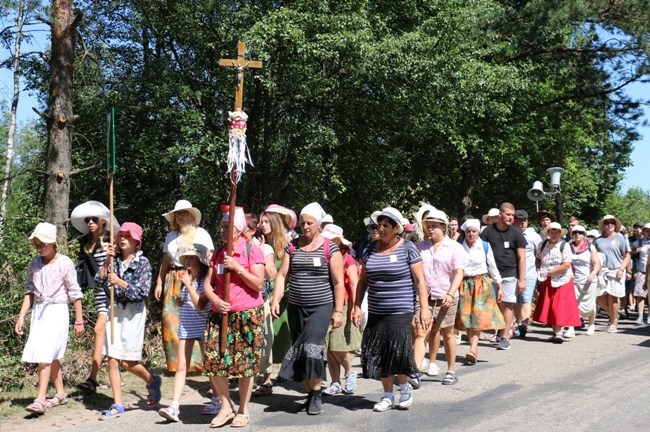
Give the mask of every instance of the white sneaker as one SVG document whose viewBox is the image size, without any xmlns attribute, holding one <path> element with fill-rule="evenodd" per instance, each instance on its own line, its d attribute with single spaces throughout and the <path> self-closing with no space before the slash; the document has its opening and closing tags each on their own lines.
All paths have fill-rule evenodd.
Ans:
<svg viewBox="0 0 650 432">
<path fill-rule="evenodd" d="M 564 333 L 564 338 L 571 338 L 575 337 L 575 332 L 574 327 L 568 327 L 566 331 Z"/>
<path fill-rule="evenodd" d="M 635 320 L 635 325 L 643 326 L 645 324 L 642 316 L 641 316 Z"/>
<path fill-rule="evenodd" d="M 403 391 L 402 391 L 399 399 L 398 408 L 401 409 L 407 409 L 412 405 L 413 399 L 410 388 L 409 390 Z"/>
<path fill-rule="evenodd" d="M 586 335 L 590 336 L 594 335 L 595 331 L 595 326 L 596 325 L 592 324 L 588 326 L 586 333 Z"/>
<path fill-rule="evenodd" d="M 460 345 L 462 342 L 462 338 L 461 334 L 457 334 L 456 336 L 455 334 L 455 339 L 456 345 Z"/>
<path fill-rule="evenodd" d="M 428 376 L 436 376 L 440 373 L 440 369 L 439 368 L 435 362 L 431 363 L 430 363 L 428 368 L 424 373 Z"/>
<path fill-rule="evenodd" d="M 377 412 L 383 412 L 393 408 L 395 407 L 394 401 L 386 397 L 382 397 L 381 401 L 375 404 L 373 410 Z"/>
</svg>

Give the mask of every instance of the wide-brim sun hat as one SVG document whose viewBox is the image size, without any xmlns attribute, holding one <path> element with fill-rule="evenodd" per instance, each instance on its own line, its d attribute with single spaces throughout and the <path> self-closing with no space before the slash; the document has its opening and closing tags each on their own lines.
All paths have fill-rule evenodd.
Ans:
<svg viewBox="0 0 650 432">
<path fill-rule="evenodd" d="M 378 218 L 383 216 L 388 218 L 395 222 L 398 228 L 396 233 L 401 234 L 404 230 L 404 218 L 401 213 L 401 212 L 396 209 L 392 207 L 385 207 L 381 212 Z"/>
<path fill-rule="evenodd" d="M 607 220 L 614 220 L 615 222 L 615 232 L 620 232 L 620 231 L 622 224 L 619 219 L 612 215 L 608 214 L 598 221 L 598 225 L 599 231 L 603 232 L 602 231 L 604 226 L 604 222 Z"/>
<path fill-rule="evenodd" d="M 499 209 L 495 208 L 491 208 L 488 212 L 488 213 L 483 215 L 481 220 L 482 220 L 484 224 L 488 224 L 488 218 L 493 217 L 499 216 Z"/>
<path fill-rule="evenodd" d="M 201 214 L 200 210 L 192 206 L 191 202 L 184 200 L 178 200 L 175 205 L 174 209 L 162 215 L 170 224 L 173 224 L 174 218 L 174 213 L 180 211 L 188 211 L 193 217 L 194 221 L 197 226 L 201 223 Z"/>
<path fill-rule="evenodd" d="M 291 230 L 295 229 L 297 222 L 297 218 L 296 213 L 292 210 L 283 206 L 275 204 L 270 204 L 264 211 L 265 213 L 268 212 L 280 214 L 282 216 L 285 227 Z"/>
<path fill-rule="evenodd" d="M 470 219 L 465 220 L 460 229 L 465 232 L 469 229 L 471 228 L 475 228 L 476 230 L 480 231 L 480 222 L 478 219 L 474 219 L 470 218 Z"/>
<path fill-rule="evenodd" d="M 590 229 L 592 230 L 587 231 L 586 235 L 588 236 L 586 237 L 592 237 L 596 238 L 600 236 L 600 232 L 599 231 L 595 229 Z"/>
<path fill-rule="evenodd" d="M 343 234 L 343 229 L 337 225 L 331 224 L 327 224 L 323 229 L 321 233 L 322 236 L 332 240 L 338 239 L 341 243 L 351 249 L 353 243 L 345 238 Z"/>
<path fill-rule="evenodd" d="M 650 223 L 646 223 L 642 228 L 643 230 L 647 230 L 646 229 L 650 230 Z"/>
<path fill-rule="evenodd" d="M 208 248 L 204 245 L 199 243 L 194 243 L 192 246 L 181 251 L 181 256 L 180 254 L 179 260 L 184 267 L 186 264 L 186 258 L 190 256 L 197 256 L 200 262 L 204 265 L 209 266 L 209 262 L 210 256 Z"/>
<path fill-rule="evenodd" d="M 57 236 L 57 230 L 56 226 L 50 223 L 46 222 L 38 223 L 34 230 L 31 234 L 28 239 L 32 240 L 36 238 L 45 244 L 49 244 L 53 243 L 56 244 Z"/>
<path fill-rule="evenodd" d="M 71 214 L 70 219 L 73 226 L 82 234 L 88 234 L 89 230 L 85 218 L 94 216 L 105 221 L 105 230 L 109 231 L 110 227 L 109 223 L 110 217 L 110 210 L 102 203 L 98 201 L 92 201 L 92 200 L 81 204 L 74 208 Z M 113 217 L 113 232 L 118 232 L 120 225 L 115 217 Z"/>
<path fill-rule="evenodd" d="M 568 230 L 564 228 L 557 222 L 550 222 L 542 231 L 544 235 L 548 236 L 548 231 L 553 229 L 554 230 L 560 230 L 561 234 L 561 236 L 565 236 L 568 232 Z"/>
<path fill-rule="evenodd" d="M 537 212 L 535 215 L 535 219 L 538 223 L 539 225 L 541 217 L 547 217 L 552 221 L 550 222 L 555 222 L 557 219 L 555 215 L 555 214 L 545 210 L 544 210 Z"/>
</svg>

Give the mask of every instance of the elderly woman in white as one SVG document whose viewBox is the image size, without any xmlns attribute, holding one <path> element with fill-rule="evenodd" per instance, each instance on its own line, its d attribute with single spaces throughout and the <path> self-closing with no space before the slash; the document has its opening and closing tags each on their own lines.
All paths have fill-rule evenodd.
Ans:
<svg viewBox="0 0 650 432">
<path fill-rule="evenodd" d="M 468 363 L 475 364 L 478 359 L 478 345 L 480 332 L 486 330 L 493 330 L 505 328 L 505 322 L 497 303 L 501 299 L 503 292 L 500 275 L 490 245 L 479 238 L 480 223 L 478 219 L 467 219 L 460 228 L 465 234 L 465 239 L 461 244 L 469 256 L 469 261 L 465 269 L 463 284 L 460 288 L 460 293 L 456 325 L 459 330 L 466 329 L 468 336 L 470 348 L 465 358 Z M 492 288 L 494 283 L 498 289 Z"/>
</svg>

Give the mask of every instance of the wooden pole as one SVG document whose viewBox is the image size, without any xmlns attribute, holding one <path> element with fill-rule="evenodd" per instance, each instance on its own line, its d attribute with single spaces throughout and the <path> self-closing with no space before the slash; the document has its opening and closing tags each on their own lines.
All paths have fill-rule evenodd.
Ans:
<svg viewBox="0 0 650 432">
<path fill-rule="evenodd" d="M 234 111 L 243 111 L 244 68 L 262 68 L 262 62 L 249 60 L 245 60 L 246 46 L 246 42 L 238 41 L 238 52 L 237 59 L 220 59 L 220 65 L 226 67 L 235 67 L 237 72 L 237 82 Z M 230 174 L 231 187 L 229 201 L 228 237 L 226 250 L 227 256 L 232 256 L 234 247 L 233 240 L 234 220 L 236 203 L 237 183 L 237 170 L 233 168 Z M 220 344 L 221 352 L 226 352 L 229 314 L 224 314 L 222 318 L 220 333 Z M 229 303 L 230 289 L 231 271 L 225 269 L 224 283 L 223 300 Z"/>
</svg>

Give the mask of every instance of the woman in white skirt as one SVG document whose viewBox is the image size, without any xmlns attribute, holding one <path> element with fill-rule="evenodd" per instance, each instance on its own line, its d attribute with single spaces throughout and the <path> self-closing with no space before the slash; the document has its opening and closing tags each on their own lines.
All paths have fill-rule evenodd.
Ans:
<svg viewBox="0 0 650 432">
<path fill-rule="evenodd" d="M 109 304 L 108 311 L 114 310 L 114 321 L 108 320 L 106 327 L 106 340 L 104 348 L 104 355 L 108 356 L 108 370 L 114 402 L 107 410 L 102 412 L 99 420 L 108 420 L 121 416 L 125 410 L 122 398 L 120 366 L 145 381 L 148 393 L 147 402 L 150 407 L 157 404 L 161 398 L 161 376 L 153 375 L 140 363 L 142 353 L 146 315 L 145 301 L 150 291 L 152 276 L 152 269 L 148 260 L 141 252 L 142 228 L 133 222 L 124 222 L 117 234 L 120 251 L 119 255 L 115 257 L 115 246 L 109 245 L 107 253 L 108 257 L 114 257 L 114 271 L 107 273 L 107 264 L 99 270 L 98 278 L 108 291 L 113 285 L 115 304 Z M 111 327 L 114 327 L 114 339 L 111 338 Z"/>
<path fill-rule="evenodd" d="M 57 252 L 56 226 L 49 223 L 39 223 L 29 238 L 39 255 L 31 260 L 28 267 L 24 300 L 15 327 L 15 332 L 19 335 L 23 335 L 25 317 L 31 306 L 32 310 L 29 337 L 23 352 L 22 361 L 30 363 L 38 363 L 38 396 L 26 409 L 30 412 L 42 414 L 49 408 L 67 403 L 67 398 L 62 381 L 61 365 L 67 345 L 69 324 L 69 303 L 73 304 L 75 312 L 74 332 L 77 337 L 84 333 L 84 325 L 81 301 L 83 295 L 77 281 L 75 266 L 70 258 Z M 53 383 L 56 392 L 52 399 L 47 399 L 48 379 Z"/>
</svg>

